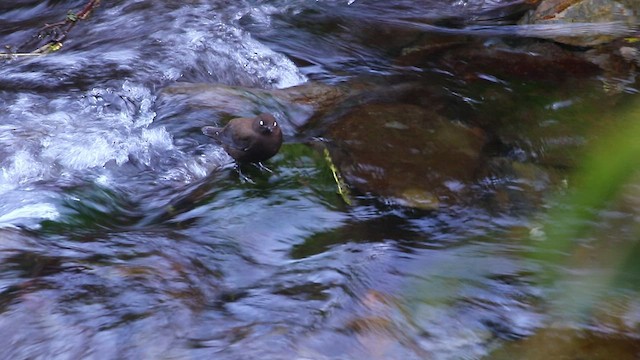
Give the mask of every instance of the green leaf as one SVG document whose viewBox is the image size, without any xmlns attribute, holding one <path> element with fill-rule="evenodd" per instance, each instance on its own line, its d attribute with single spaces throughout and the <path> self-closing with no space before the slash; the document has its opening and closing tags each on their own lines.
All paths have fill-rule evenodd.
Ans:
<svg viewBox="0 0 640 360">
<path fill-rule="evenodd" d="M 73 13 L 74 12 L 70 11 L 67 13 L 66 20 L 73 22 L 75 22 L 79 19 L 78 18 L 77 14 Z"/>
</svg>

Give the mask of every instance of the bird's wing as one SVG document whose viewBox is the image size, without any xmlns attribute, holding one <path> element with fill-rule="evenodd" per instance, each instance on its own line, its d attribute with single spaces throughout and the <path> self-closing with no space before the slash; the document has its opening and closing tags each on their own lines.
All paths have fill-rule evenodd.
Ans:
<svg viewBox="0 0 640 360">
<path fill-rule="evenodd" d="M 239 127 L 234 127 L 233 124 L 223 128 L 208 126 L 204 126 L 202 129 L 203 134 L 213 138 L 223 145 L 237 150 L 246 151 L 251 145 L 251 136 Z"/>
<path fill-rule="evenodd" d="M 246 151 L 250 149 L 255 141 L 255 133 L 250 129 L 245 127 L 239 126 L 233 126 L 237 124 L 230 124 L 230 126 L 226 127 L 220 134 L 219 138 L 222 143 L 234 149 L 242 151 Z"/>
</svg>

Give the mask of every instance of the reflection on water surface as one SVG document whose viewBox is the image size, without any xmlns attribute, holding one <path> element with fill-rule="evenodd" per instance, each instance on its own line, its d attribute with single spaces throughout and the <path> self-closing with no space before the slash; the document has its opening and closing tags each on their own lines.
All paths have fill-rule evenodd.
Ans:
<svg viewBox="0 0 640 360">
<path fill-rule="evenodd" d="M 510 351 L 535 360 L 538 349 L 560 337 L 552 353 L 587 355 L 613 337 L 617 343 L 606 349 L 625 359 L 637 354 L 638 302 L 633 273 L 618 285 L 594 290 L 605 305 L 598 313 L 569 316 L 554 306 L 565 282 L 589 285 L 590 274 L 609 269 L 611 263 L 562 267 L 527 255 L 539 251 L 544 210 L 553 204 L 552 194 L 567 190 L 580 155 L 602 129 L 616 126 L 617 110 L 636 100 L 635 70 L 625 59 L 613 57 L 603 66 L 594 53 L 523 36 L 513 21 L 532 5 L 524 2 L 358 1 L 270 1 L 135 1 L 103 2 L 90 18 L 78 23 L 60 51 L 44 56 L 3 60 L 0 74 L 0 340 L 6 358 L 273 358 L 389 358 L 418 359 L 501 358 Z M 239 175 L 225 152 L 201 133 L 199 128 L 264 111 L 273 112 L 286 133 L 282 152 L 265 164 L 271 171 L 248 166 Z M 43 24 L 57 20 L 85 1 L 11 1 L 0 5 L 0 43 L 19 47 Z M 619 212 L 602 214 L 602 228 L 622 244 L 633 241 L 634 197 Z M 331 165 L 343 174 L 351 193 L 338 195 Z M 551 284 L 540 279 L 548 267 L 572 277 Z M 593 256 L 602 239 L 584 239 L 584 257 Z M 493 26 L 495 30 L 473 32 L 476 25 Z"/>
</svg>

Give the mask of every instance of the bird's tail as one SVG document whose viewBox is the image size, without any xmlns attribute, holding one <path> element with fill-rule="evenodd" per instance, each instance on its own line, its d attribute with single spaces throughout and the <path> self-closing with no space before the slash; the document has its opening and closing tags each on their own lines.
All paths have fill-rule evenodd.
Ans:
<svg viewBox="0 0 640 360">
<path fill-rule="evenodd" d="M 222 128 L 210 126 L 205 126 L 203 127 L 202 128 L 202 132 L 203 134 L 213 138 L 218 138 L 222 129 Z"/>
</svg>

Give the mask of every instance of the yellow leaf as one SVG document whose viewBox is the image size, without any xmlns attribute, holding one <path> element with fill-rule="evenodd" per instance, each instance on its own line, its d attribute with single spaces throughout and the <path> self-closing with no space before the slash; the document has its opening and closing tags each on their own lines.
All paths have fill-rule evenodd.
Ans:
<svg viewBox="0 0 640 360">
<path fill-rule="evenodd" d="M 350 192 L 345 181 L 343 179 L 339 171 L 333 162 L 330 154 L 328 149 L 324 147 L 324 156 L 326 160 L 333 175 L 333 177 L 337 185 L 337 189 L 344 202 L 348 205 L 352 205 L 352 201 L 350 196 Z"/>
<path fill-rule="evenodd" d="M 57 51 L 61 49 L 63 45 L 61 42 L 54 42 L 56 43 L 51 43 L 49 46 L 49 52 L 53 52 Z"/>
</svg>

